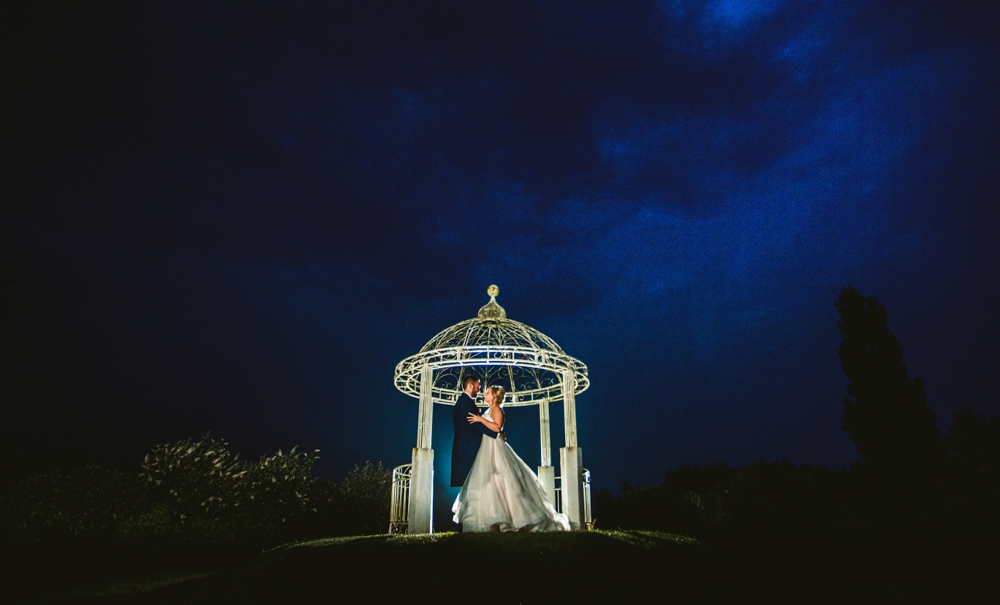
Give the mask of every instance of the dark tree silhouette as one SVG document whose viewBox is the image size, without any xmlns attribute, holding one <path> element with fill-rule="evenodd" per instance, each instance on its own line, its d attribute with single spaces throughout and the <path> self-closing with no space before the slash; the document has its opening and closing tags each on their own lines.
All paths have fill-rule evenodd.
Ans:
<svg viewBox="0 0 1000 605">
<path fill-rule="evenodd" d="M 995 478 L 1000 472 L 1000 418 L 994 417 L 988 418 L 970 408 L 962 408 L 955 413 L 948 438 L 949 451 L 953 460 L 961 466 L 975 469 Z"/>
<path fill-rule="evenodd" d="M 983 541 L 996 545 L 1000 534 L 1000 519 L 995 512 L 1000 509 L 1000 417 L 988 418 L 968 407 L 956 411 L 947 441 L 950 458 L 948 492 L 950 506 L 949 517 L 954 538 L 966 541 Z"/>
<path fill-rule="evenodd" d="M 920 379 L 909 379 L 900 343 L 888 329 L 886 308 L 874 298 L 864 296 L 848 285 L 841 292 L 835 306 L 840 317 L 838 325 L 843 340 L 839 348 L 842 369 L 849 381 L 841 426 L 849 435 L 866 467 L 873 471 L 889 472 L 898 476 L 926 470 L 943 457 L 942 436 L 935 423 L 935 415 L 927 405 L 925 392 Z"/>
</svg>

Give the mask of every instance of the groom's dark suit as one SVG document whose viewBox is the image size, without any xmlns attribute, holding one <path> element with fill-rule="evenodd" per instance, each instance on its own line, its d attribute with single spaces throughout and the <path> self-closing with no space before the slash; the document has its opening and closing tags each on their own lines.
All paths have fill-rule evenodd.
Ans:
<svg viewBox="0 0 1000 605">
<path fill-rule="evenodd" d="M 470 424 L 467 419 L 470 413 L 479 414 L 479 410 L 470 396 L 462 391 L 453 409 L 454 437 L 452 456 L 452 465 L 451 486 L 456 487 L 462 486 L 471 469 L 482 442 L 480 436 L 485 435 L 495 439 L 499 433 L 490 430 L 481 423 Z"/>
</svg>

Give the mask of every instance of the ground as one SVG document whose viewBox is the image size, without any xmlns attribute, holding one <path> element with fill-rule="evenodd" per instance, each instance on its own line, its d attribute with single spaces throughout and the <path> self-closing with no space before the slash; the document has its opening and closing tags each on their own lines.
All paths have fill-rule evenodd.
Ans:
<svg viewBox="0 0 1000 605">
<path fill-rule="evenodd" d="M 675 603 L 732 602 L 763 599 L 768 602 L 931 602 L 996 603 L 1000 598 L 997 549 L 908 545 L 876 546 L 823 546 L 806 544 L 709 546 L 683 536 L 654 532 L 626 531 L 598 531 L 567 534 L 454 534 L 334 538 L 280 546 L 251 559 L 212 568 L 209 561 L 201 562 L 203 569 L 137 570 L 79 581 L 54 590 L 44 590 L 44 580 L 26 603 L 160 604 L 179 603 L 442 602 L 465 600 L 483 603 L 620 602 L 667 600 Z M 54 579 L 60 569 L 44 572 Z"/>
</svg>

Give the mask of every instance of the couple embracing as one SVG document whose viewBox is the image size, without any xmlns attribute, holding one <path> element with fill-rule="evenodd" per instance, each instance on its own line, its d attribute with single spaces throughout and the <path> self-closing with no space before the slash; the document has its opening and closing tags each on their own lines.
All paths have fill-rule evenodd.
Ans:
<svg viewBox="0 0 1000 605">
<path fill-rule="evenodd" d="M 462 488 L 453 506 L 454 520 L 464 532 L 511 531 L 570 531 L 570 525 L 567 516 L 556 511 L 545 495 L 542 483 L 506 442 L 502 405 L 505 395 L 504 388 L 490 385 L 483 395 L 488 408 L 481 416 L 474 400 L 480 390 L 480 380 L 474 376 L 465 376 L 462 385 L 463 392 L 459 397 L 453 410 L 454 434 L 451 486 Z"/>
</svg>

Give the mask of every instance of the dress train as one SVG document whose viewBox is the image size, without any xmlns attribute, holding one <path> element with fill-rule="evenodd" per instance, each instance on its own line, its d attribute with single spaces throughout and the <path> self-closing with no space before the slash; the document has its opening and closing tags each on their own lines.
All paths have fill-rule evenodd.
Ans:
<svg viewBox="0 0 1000 605">
<path fill-rule="evenodd" d="M 462 523 L 462 532 L 513 531 L 570 531 L 570 524 L 567 516 L 556 511 L 551 503 L 546 499 L 543 485 L 535 474 L 503 439 L 484 436 L 477 456 L 452 509 L 455 522 Z M 489 420 L 489 409 L 483 416 Z"/>
</svg>

